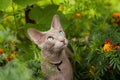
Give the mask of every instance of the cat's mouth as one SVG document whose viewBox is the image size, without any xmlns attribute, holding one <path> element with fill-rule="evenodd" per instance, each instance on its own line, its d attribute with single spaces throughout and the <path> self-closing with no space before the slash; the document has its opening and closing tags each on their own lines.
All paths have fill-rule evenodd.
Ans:
<svg viewBox="0 0 120 80">
<path fill-rule="evenodd" d="M 53 46 L 53 49 L 60 50 L 65 49 L 63 48 L 67 47 L 67 44 L 64 44 L 60 46 L 55 48 Z"/>
<path fill-rule="evenodd" d="M 64 44 L 59 48 L 63 48 L 67 47 L 67 43 L 68 45 L 67 41 L 63 41 L 65 42 L 61 42 Z"/>
<path fill-rule="evenodd" d="M 50 50 L 61 50 L 65 48 L 66 46 L 67 48 L 67 42 L 60 42 L 62 43 L 56 46 L 54 43 L 50 48 Z"/>
</svg>

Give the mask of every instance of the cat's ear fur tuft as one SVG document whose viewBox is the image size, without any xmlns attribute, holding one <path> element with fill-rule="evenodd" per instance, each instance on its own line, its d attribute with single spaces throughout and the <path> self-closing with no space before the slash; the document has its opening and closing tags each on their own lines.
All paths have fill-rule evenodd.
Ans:
<svg viewBox="0 0 120 80">
<path fill-rule="evenodd" d="M 30 27 L 27 31 L 29 36 L 31 40 L 35 42 L 36 44 L 41 43 L 39 42 L 43 39 L 41 38 L 45 35 L 43 33 L 38 31 L 38 30 L 31 28 Z"/>
<path fill-rule="evenodd" d="M 57 14 L 53 16 L 53 19 L 51 24 L 51 28 L 56 29 L 61 29 L 61 26 L 59 16 Z"/>
</svg>

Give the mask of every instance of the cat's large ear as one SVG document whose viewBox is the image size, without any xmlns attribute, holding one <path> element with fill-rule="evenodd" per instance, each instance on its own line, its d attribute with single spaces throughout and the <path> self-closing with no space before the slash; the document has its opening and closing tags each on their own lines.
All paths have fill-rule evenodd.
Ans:
<svg viewBox="0 0 120 80">
<path fill-rule="evenodd" d="M 45 34 L 43 34 L 43 33 L 38 31 L 38 30 L 31 28 L 29 28 L 27 32 L 28 32 L 28 34 L 32 41 L 33 41 L 37 44 L 41 43 L 42 39 Z"/>
<path fill-rule="evenodd" d="M 51 28 L 56 29 L 61 29 L 61 27 L 60 20 L 58 15 L 54 15 L 53 18 L 51 25 Z"/>
</svg>

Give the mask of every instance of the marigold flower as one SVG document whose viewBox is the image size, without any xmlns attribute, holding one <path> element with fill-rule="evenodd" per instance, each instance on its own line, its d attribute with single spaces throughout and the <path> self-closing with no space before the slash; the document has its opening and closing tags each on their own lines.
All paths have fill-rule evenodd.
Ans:
<svg viewBox="0 0 120 80">
<path fill-rule="evenodd" d="M 111 52 L 112 50 L 112 45 L 110 43 L 111 41 L 110 40 L 106 40 L 105 45 L 104 43 L 103 50 L 106 52 Z"/>
<path fill-rule="evenodd" d="M 4 49 L 0 49 L 0 54 L 3 54 L 5 52 Z"/>
<path fill-rule="evenodd" d="M 114 49 L 118 48 L 117 47 L 117 44 L 113 44 L 112 47 Z"/>
<path fill-rule="evenodd" d="M 112 14 L 114 15 L 112 15 L 115 20 L 115 23 L 119 25 L 120 23 L 120 13 L 116 13 L 118 12 L 114 13 Z"/>
<path fill-rule="evenodd" d="M 120 45 L 114 44 L 112 46 L 113 49 L 120 49 Z"/>
<path fill-rule="evenodd" d="M 116 12 L 111 15 L 116 18 L 116 17 L 120 17 L 120 13 Z"/>
<path fill-rule="evenodd" d="M 81 14 L 80 13 L 77 13 L 76 12 L 75 17 L 80 18 L 81 16 Z"/>
<path fill-rule="evenodd" d="M 13 60 L 17 54 L 17 52 L 15 50 L 8 58 L 9 61 Z"/>
</svg>

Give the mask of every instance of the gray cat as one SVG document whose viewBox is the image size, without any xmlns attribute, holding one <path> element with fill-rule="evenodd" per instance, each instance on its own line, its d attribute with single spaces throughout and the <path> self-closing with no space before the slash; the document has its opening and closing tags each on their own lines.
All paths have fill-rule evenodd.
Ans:
<svg viewBox="0 0 120 80">
<path fill-rule="evenodd" d="M 73 70 L 70 62 L 68 58 L 69 57 L 71 53 L 67 47 L 68 41 L 65 36 L 65 34 L 62 28 L 59 20 L 59 16 L 57 15 L 56 14 L 53 18 L 51 25 L 51 29 L 50 30 L 45 32 L 41 32 L 35 29 L 30 28 L 29 30 L 28 28 L 28 34 L 31 39 L 34 43 L 38 45 L 38 46 L 41 50 L 41 56 L 43 59 L 41 62 L 42 65 L 41 66 L 42 71 L 45 73 L 45 80 L 73 80 Z"/>
</svg>

